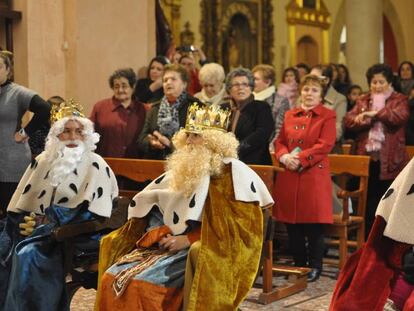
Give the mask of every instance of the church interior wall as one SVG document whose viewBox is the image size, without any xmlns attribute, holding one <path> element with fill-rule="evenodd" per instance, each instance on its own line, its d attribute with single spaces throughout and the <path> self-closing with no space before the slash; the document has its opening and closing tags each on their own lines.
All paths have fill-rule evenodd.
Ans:
<svg viewBox="0 0 414 311">
<path fill-rule="evenodd" d="M 277 77 L 277 83 L 281 82 L 281 79 L 284 68 L 289 66 L 291 51 L 289 45 L 287 26 L 286 20 L 287 18 L 286 7 L 290 0 L 272 0 L 273 8 L 273 13 L 274 35 L 274 50 L 273 48 L 274 60 L 273 65 L 275 66 Z"/>
<path fill-rule="evenodd" d="M 73 0 L 69 1 L 61 0 L 50 1 L 46 0 L 31 1 L 21 0 L 14 0 L 13 8 L 22 12 L 22 20 L 14 25 L 15 81 L 35 90 L 45 98 L 55 95 L 59 95 L 66 98 L 73 97 L 79 100 L 88 115 L 95 101 L 111 96 L 112 92 L 108 85 L 108 77 L 116 69 L 123 67 L 131 67 L 135 69 L 144 64 L 155 54 L 155 20 L 154 16 L 155 0 L 120 0 L 115 2 L 111 0 Z"/>
<path fill-rule="evenodd" d="M 4 23 L 5 25 L 5 20 L 4 18 L 0 18 L 0 47 L 5 47 L 6 45 L 6 37 L 5 28 Z"/>
<path fill-rule="evenodd" d="M 413 38 L 414 20 L 413 16 L 414 12 L 414 1 L 408 0 L 384 0 L 384 11 L 393 29 L 394 35 L 396 37 L 398 52 L 399 62 L 406 60 L 414 61 L 414 42 Z"/>
</svg>

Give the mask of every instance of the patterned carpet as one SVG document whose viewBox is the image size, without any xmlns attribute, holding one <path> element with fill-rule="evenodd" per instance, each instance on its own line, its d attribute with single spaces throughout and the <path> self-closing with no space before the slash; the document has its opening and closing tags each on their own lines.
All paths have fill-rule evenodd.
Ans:
<svg viewBox="0 0 414 311">
<path fill-rule="evenodd" d="M 303 311 L 323 311 L 328 310 L 332 292 L 336 281 L 335 276 L 337 272 L 336 268 L 328 266 L 324 266 L 324 271 L 321 278 L 316 282 L 308 284 L 307 289 L 299 293 L 267 305 L 263 305 L 253 302 L 257 297 L 260 292 L 260 288 L 253 288 L 250 292 L 247 298 L 240 307 L 240 310 L 244 311 L 261 310 L 280 310 Z M 78 311 L 92 311 L 95 299 L 95 290 L 89 290 L 81 289 L 76 294 L 72 301 L 71 310 Z M 277 284 L 280 280 L 275 278 L 274 283 Z"/>
</svg>

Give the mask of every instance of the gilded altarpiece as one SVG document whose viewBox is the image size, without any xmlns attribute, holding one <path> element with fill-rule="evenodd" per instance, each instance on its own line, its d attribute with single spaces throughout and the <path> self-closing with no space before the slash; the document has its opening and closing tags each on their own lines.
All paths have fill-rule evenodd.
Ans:
<svg viewBox="0 0 414 311">
<path fill-rule="evenodd" d="M 206 53 L 208 58 L 222 64 L 227 71 L 239 66 L 250 68 L 257 64 L 262 63 L 272 64 L 273 60 L 273 29 L 272 14 L 273 10 L 271 0 L 202 0 L 201 5 L 202 12 L 201 13 L 200 33 L 202 34 L 203 45 L 203 49 Z"/>
</svg>

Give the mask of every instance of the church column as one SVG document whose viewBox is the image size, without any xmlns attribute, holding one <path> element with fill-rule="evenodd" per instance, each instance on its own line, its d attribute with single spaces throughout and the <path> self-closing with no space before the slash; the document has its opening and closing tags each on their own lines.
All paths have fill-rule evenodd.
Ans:
<svg viewBox="0 0 414 311">
<path fill-rule="evenodd" d="M 383 9 L 382 0 L 345 0 L 347 41 L 346 44 L 346 55 L 347 63 L 353 82 L 362 86 L 363 90 L 368 88 L 365 76 L 366 71 L 370 66 L 383 60 Z"/>
</svg>

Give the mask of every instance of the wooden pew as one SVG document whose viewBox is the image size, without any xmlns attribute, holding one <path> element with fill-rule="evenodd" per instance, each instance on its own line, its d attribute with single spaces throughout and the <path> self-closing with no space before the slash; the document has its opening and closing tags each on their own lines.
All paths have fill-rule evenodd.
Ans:
<svg viewBox="0 0 414 311">
<path fill-rule="evenodd" d="M 122 176 L 138 182 L 142 182 L 154 179 L 160 175 L 165 171 L 165 166 L 166 162 L 158 160 L 150 160 L 115 158 L 108 158 L 110 157 L 104 159 L 111 168 L 116 176 Z M 119 189 L 119 196 L 126 196 L 132 199 L 132 197 L 138 192 L 130 190 Z"/>
<path fill-rule="evenodd" d="M 414 146 L 408 145 L 407 144 L 406 149 L 410 160 L 411 159 L 414 157 Z"/>
<path fill-rule="evenodd" d="M 347 191 L 344 185 L 340 185 L 342 189 L 338 193 L 338 198 L 342 200 L 343 210 L 341 214 L 335 214 L 333 224 L 329 224 L 325 226 L 325 233 L 328 239 L 327 244 L 339 247 L 339 261 L 325 258 L 324 262 L 338 264 L 340 270 L 344 265 L 348 256 L 348 248 L 351 247 L 358 250 L 362 245 L 365 239 L 365 214 L 368 188 L 369 166 L 370 156 L 347 155 L 329 154 L 331 174 L 339 176 L 343 174 L 359 177 L 358 189 L 354 191 Z M 353 207 L 354 213 L 350 216 L 348 204 L 350 198 L 355 203 Z M 356 232 L 356 240 L 350 240 L 349 237 L 350 232 Z"/>
</svg>

